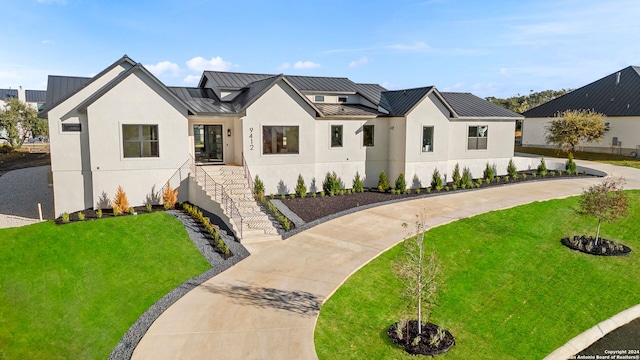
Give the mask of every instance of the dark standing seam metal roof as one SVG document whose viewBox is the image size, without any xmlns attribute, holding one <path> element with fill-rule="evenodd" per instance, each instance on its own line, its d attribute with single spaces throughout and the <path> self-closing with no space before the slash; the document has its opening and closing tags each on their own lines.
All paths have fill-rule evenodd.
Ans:
<svg viewBox="0 0 640 360">
<path fill-rule="evenodd" d="M 204 71 L 204 77 L 208 80 L 204 87 L 211 88 L 234 89 L 238 90 L 244 88 L 249 84 L 257 81 L 276 76 L 276 74 L 265 74 L 243 73 L 208 71 Z"/>
<path fill-rule="evenodd" d="M 0 101 L 2 101 L 9 98 L 17 98 L 18 96 L 18 90 L 14 89 L 0 89 Z"/>
<path fill-rule="evenodd" d="M 445 100 L 454 110 L 459 117 L 483 117 L 506 118 L 523 118 L 523 116 L 504 108 L 494 104 L 487 100 L 478 97 L 469 93 L 442 92 L 440 93 Z"/>
<path fill-rule="evenodd" d="M 358 92 L 363 95 L 371 101 L 376 105 L 380 104 L 381 93 L 388 90 L 377 84 L 360 84 L 356 83 L 355 85 Z"/>
<path fill-rule="evenodd" d="M 318 109 L 326 116 L 368 116 L 373 117 L 384 114 L 379 112 L 375 109 L 363 105 L 355 104 L 315 104 Z"/>
<path fill-rule="evenodd" d="M 640 116 L 640 67 L 630 66 L 591 83 L 523 113 L 524 117 L 552 117 L 565 110 L 592 110 L 608 116 Z"/>
<path fill-rule="evenodd" d="M 276 82 L 284 77 L 282 75 L 278 75 L 258 80 L 247 85 L 246 89 L 234 100 L 234 105 L 235 109 L 239 112 L 244 110 L 250 105 L 269 88 Z"/>
<path fill-rule="evenodd" d="M 25 90 L 25 97 L 27 102 L 37 102 L 42 103 L 46 102 L 47 91 L 39 90 Z"/>
<path fill-rule="evenodd" d="M 74 93 L 85 86 L 92 78 L 80 77 L 58 76 L 50 75 L 48 78 L 48 82 L 46 94 L 46 100 L 47 108 L 50 108 L 48 104 L 55 105 L 70 94 Z"/>
<path fill-rule="evenodd" d="M 235 114 L 235 109 L 231 103 L 225 103 L 220 101 L 215 94 L 212 89 L 207 88 L 173 87 L 167 87 L 171 91 L 186 104 L 190 106 L 196 114 Z"/>
<path fill-rule="evenodd" d="M 353 82 L 347 78 L 321 77 L 297 76 L 287 76 L 287 78 L 298 90 L 303 91 L 342 92 L 357 92 L 357 88 Z"/>
<path fill-rule="evenodd" d="M 387 91 L 382 93 L 381 96 L 380 106 L 389 111 L 389 115 L 396 116 L 403 116 L 417 104 L 427 93 L 433 89 L 433 85 L 428 87 L 425 87 L 405 90 Z"/>
</svg>

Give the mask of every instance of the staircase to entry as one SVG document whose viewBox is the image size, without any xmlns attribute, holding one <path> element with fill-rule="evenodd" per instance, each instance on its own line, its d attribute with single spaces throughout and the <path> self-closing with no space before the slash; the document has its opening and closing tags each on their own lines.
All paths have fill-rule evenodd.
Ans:
<svg viewBox="0 0 640 360">
<path fill-rule="evenodd" d="M 263 212 L 261 208 L 254 199 L 242 166 L 198 166 L 192 174 L 198 184 L 214 201 L 220 204 L 227 217 L 234 220 L 230 224 L 238 237 L 241 238 L 242 243 L 247 243 L 282 239 L 269 216 Z M 220 196 L 221 191 L 233 201 L 233 206 L 229 206 Z M 215 185 L 210 184 L 213 180 Z M 242 230 L 238 229 L 241 225 Z"/>
</svg>

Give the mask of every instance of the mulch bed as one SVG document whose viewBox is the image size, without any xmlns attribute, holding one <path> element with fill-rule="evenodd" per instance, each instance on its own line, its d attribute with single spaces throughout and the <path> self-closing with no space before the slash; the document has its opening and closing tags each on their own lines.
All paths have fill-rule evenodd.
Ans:
<svg viewBox="0 0 640 360">
<path fill-rule="evenodd" d="M 575 236 L 572 238 L 564 238 L 560 240 L 562 244 L 574 250 L 593 255 L 604 256 L 623 256 L 630 253 L 631 249 L 625 245 L 617 243 L 613 241 L 601 238 L 600 237 L 596 245 L 594 237 L 588 237 L 584 236 Z"/>
<path fill-rule="evenodd" d="M 62 221 L 61 217 L 56 218 L 54 222 L 58 225 L 61 225 L 80 221 L 78 215 L 79 212 L 74 212 L 69 214 L 69 221 L 70 222 L 66 223 Z M 81 212 L 85 215 L 85 221 L 98 219 L 95 209 L 86 209 Z M 147 213 L 146 206 L 137 206 L 133 208 L 136 214 L 140 214 Z M 102 218 L 114 217 L 112 209 L 103 209 Z M 162 205 L 152 205 L 152 212 L 161 211 L 166 211 Z M 128 213 L 117 215 L 120 216 L 132 216 Z"/>
<path fill-rule="evenodd" d="M 393 324 L 388 330 L 387 334 L 391 340 L 397 345 L 405 349 L 405 351 L 413 355 L 433 355 L 442 354 L 446 352 L 455 345 L 455 340 L 452 334 L 448 331 L 432 323 L 422 324 L 422 334 L 419 338 L 419 341 L 414 341 L 418 335 L 418 323 L 416 319 L 411 321 Z M 435 337 L 439 341 L 432 341 Z M 440 329 L 440 334 L 437 333 Z"/>
<path fill-rule="evenodd" d="M 389 192 L 378 192 L 378 189 L 366 190 L 362 193 L 355 193 L 342 195 L 328 196 L 321 197 L 318 195 L 314 198 L 309 195 L 304 198 L 296 198 L 292 199 L 288 198 L 281 200 L 287 207 L 306 222 L 309 222 L 347 210 L 366 205 L 401 199 L 408 199 L 420 197 L 424 197 L 427 192 L 423 187 L 418 195 L 413 189 L 410 194 L 392 194 Z M 546 179 L 555 179 L 562 178 L 592 176 L 590 175 L 569 175 L 564 173 L 554 176 L 547 175 L 546 177 L 533 177 L 534 170 L 520 171 L 517 179 L 506 181 L 501 176 L 499 181 L 488 184 L 484 183 L 480 185 L 480 188 L 499 186 L 516 183 Z M 444 188 L 439 192 L 434 191 L 429 194 L 433 195 L 439 193 L 450 193 L 463 190 L 461 189 L 453 190 L 452 183 L 444 184 L 450 188 L 448 192 Z M 521 178 L 523 173 L 528 175 L 526 179 Z"/>
</svg>

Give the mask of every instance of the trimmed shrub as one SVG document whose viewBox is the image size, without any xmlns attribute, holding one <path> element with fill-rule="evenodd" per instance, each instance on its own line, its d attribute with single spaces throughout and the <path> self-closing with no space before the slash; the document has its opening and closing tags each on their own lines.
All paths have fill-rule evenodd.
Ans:
<svg viewBox="0 0 640 360">
<path fill-rule="evenodd" d="M 471 188 L 473 186 L 473 182 L 470 171 L 468 167 L 464 167 L 461 179 L 461 186 L 459 186 L 463 189 L 467 188 Z"/>
<path fill-rule="evenodd" d="M 431 182 L 431 189 L 438 191 L 442 190 L 443 185 L 443 181 L 437 168 L 433 171 Z"/>
<path fill-rule="evenodd" d="M 382 171 L 379 176 L 378 189 L 380 191 L 387 191 L 390 187 L 390 186 L 386 173 L 383 171 Z"/>
<path fill-rule="evenodd" d="M 150 203 L 146 203 L 148 204 L 145 204 L 145 208 L 148 213 L 152 212 L 152 205 Z"/>
<path fill-rule="evenodd" d="M 507 167 L 507 174 L 508 178 L 512 179 L 516 179 L 517 177 L 517 169 L 514 162 L 513 163 L 513 159 L 510 159 L 510 160 Z"/>
<path fill-rule="evenodd" d="M 546 176 L 548 172 L 544 159 L 542 156 L 541 161 L 537 169 L 538 174 L 541 176 Z"/>
<path fill-rule="evenodd" d="M 172 189 L 171 186 L 170 182 L 168 182 L 166 187 L 162 195 L 162 198 L 163 204 L 166 210 L 167 209 L 174 208 L 178 198 L 178 189 Z"/>
<path fill-rule="evenodd" d="M 401 193 L 406 191 L 406 183 L 404 175 L 404 173 L 400 173 L 395 183 L 395 189 Z"/>
<path fill-rule="evenodd" d="M 60 216 L 63 223 L 68 223 L 70 221 L 70 217 L 69 213 L 65 212 L 60 215 L 62 216 Z"/>
<path fill-rule="evenodd" d="M 254 184 L 254 197 L 258 200 L 259 200 L 264 198 L 265 190 L 264 184 L 257 174 L 255 177 Z M 273 199 L 273 195 L 272 193 L 272 197 Z"/>
<path fill-rule="evenodd" d="M 336 173 L 334 172 L 330 173 L 328 171 L 323 182 L 323 191 L 331 196 L 333 196 L 339 192 L 341 188 L 341 182 Z"/>
<path fill-rule="evenodd" d="M 80 210 L 77 214 L 79 222 L 80 221 L 84 221 L 85 219 L 85 214 L 81 211 Z"/>
<path fill-rule="evenodd" d="M 574 157 L 572 153 L 569 153 L 568 158 L 567 162 L 566 160 L 565 166 L 566 172 L 570 175 L 575 175 L 578 173 L 577 168 L 577 166 L 574 160 Z"/>
<path fill-rule="evenodd" d="M 363 182 L 362 181 L 358 172 L 357 171 L 354 179 L 353 182 L 353 191 L 356 193 L 360 193 L 364 192 Z"/>
<path fill-rule="evenodd" d="M 457 187 L 461 187 L 462 185 L 462 178 L 460 172 L 459 164 L 457 162 L 454 168 L 452 176 L 452 183 Z"/>
<path fill-rule="evenodd" d="M 307 188 L 305 184 L 304 180 L 301 174 L 300 173 L 297 179 L 297 184 L 295 190 L 295 194 L 299 197 L 303 198 L 306 197 L 307 193 Z"/>
<path fill-rule="evenodd" d="M 126 194 L 121 186 L 118 186 L 118 188 L 114 199 L 113 204 L 114 215 L 120 214 L 122 214 L 128 212 L 130 207 L 129 204 Z M 117 210 L 117 214 L 116 213 Z"/>
<path fill-rule="evenodd" d="M 494 179 L 495 173 L 493 168 L 487 161 L 485 168 L 483 172 L 483 179 L 488 183 L 492 180 Z"/>
<path fill-rule="evenodd" d="M 103 212 L 101 208 L 98 208 L 96 211 L 96 217 L 98 218 L 102 218 L 103 214 Z"/>
</svg>

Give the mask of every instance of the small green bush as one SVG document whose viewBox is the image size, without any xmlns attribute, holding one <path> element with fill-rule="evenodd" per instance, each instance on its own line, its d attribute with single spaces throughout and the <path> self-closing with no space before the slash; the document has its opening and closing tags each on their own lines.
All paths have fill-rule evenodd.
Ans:
<svg viewBox="0 0 640 360">
<path fill-rule="evenodd" d="M 485 168 L 483 172 L 483 179 L 488 183 L 492 180 L 494 179 L 495 173 L 493 167 L 487 161 Z"/>
<path fill-rule="evenodd" d="M 439 191 L 442 189 L 443 185 L 443 181 L 437 168 L 433 171 L 431 183 L 431 188 L 435 190 L 435 191 Z"/>
<path fill-rule="evenodd" d="M 317 194 L 318 193 L 313 192 L 312 194 L 311 192 L 311 197 L 314 198 L 316 198 Z"/>
<path fill-rule="evenodd" d="M 544 156 L 543 158 L 542 156 L 541 161 L 537 169 L 538 174 L 543 177 L 547 175 L 548 171 L 544 160 Z"/>
<path fill-rule="evenodd" d="M 254 195 L 257 200 L 264 198 L 265 190 L 264 184 L 257 174 L 255 177 L 254 184 Z"/>
<path fill-rule="evenodd" d="M 421 193 L 421 189 L 420 188 L 416 188 L 415 190 L 416 194 L 420 194 Z"/>
<path fill-rule="evenodd" d="M 456 186 L 456 187 L 460 187 L 462 184 L 462 178 L 460 172 L 459 164 L 457 162 L 454 167 L 453 173 L 452 176 L 452 184 Z"/>
<path fill-rule="evenodd" d="M 307 193 L 307 188 L 305 184 L 304 180 L 301 174 L 300 173 L 297 179 L 297 184 L 295 190 L 295 194 L 299 197 L 303 198 L 306 197 Z"/>
<path fill-rule="evenodd" d="M 457 190 L 458 186 L 456 184 L 452 184 L 452 190 L 455 190 L 453 191 Z"/>
<path fill-rule="evenodd" d="M 473 181 L 468 167 L 464 167 L 463 170 L 461 181 L 461 188 L 471 188 L 473 185 Z"/>
<path fill-rule="evenodd" d="M 98 218 L 102 218 L 103 214 L 103 212 L 101 208 L 98 208 L 96 211 L 96 217 Z"/>
<path fill-rule="evenodd" d="M 510 159 L 510 160 L 507 167 L 507 174 L 508 178 L 512 179 L 516 179 L 517 177 L 517 169 L 513 160 L 514 159 Z"/>
<path fill-rule="evenodd" d="M 120 215 L 120 211 L 119 208 L 115 207 L 113 209 L 113 216 L 117 216 Z"/>
<path fill-rule="evenodd" d="M 320 197 L 325 197 L 325 192 L 323 191 L 320 192 Z"/>
<path fill-rule="evenodd" d="M 358 172 L 357 171 L 354 179 L 353 182 L 353 189 L 355 193 L 360 193 L 364 192 L 363 183 Z"/>
<path fill-rule="evenodd" d="M 145 204 L 145 208 L 148 213 L 152 212 L 152 205 L 150 203 L 146 203 L 148 204 Z"/>
<path fill-rule="evenodd" d="M 568 158 L 568 159 L 565 164 L 565 167 L 567 174 L 572 175 L 576 175 L 578 172 L 576 162 L 575 164 L 573 153 L 569 153 Z"/>
<path fill-rule="evenodd" d="M 406 181 L 404 175 L 404 173 L 400 173 L 397 178 L 395 184 L 395 189 L 400 192 L 404 192 L 406 189 Z"/>
<path fill-rule="evenodd" d="M 81 211 L 80 210 L 77 214 L 79 222 L 80 221 L 84 221 L 85 219 L 85 214 Z"/>
<path fill-rule="evenodd" d="M 65 212 L 61 214 L 61 219 L 63 223 L 68 223 L 70 221 L 70 217 L 69 213 Z"/>
<path fill-rule="evenodd" d="M 280 196 L 281 200 L 285 200 L 286 198 L 286 194 L 281 194 Z"/>
<path fill-rule="evenodd" d="M 378 186 L 378 190 L 383 192 L 388 190 L 390 186 L 386 173 L 383 171 L 382 171 L 379 176 Z"/>
<path fill-rule="evenodd" d="M 482 185 L 483 183 L 483 178 L 479 178 L 476 180 L 476 184 L 478 185 Z"/>
<path fill-rule="evenodd" d="M 334 172 L 330 173 L 328 171 L 323 182 L 323 191 L 331 196 L 333 196 L 339 192 L 341 188 L 341 182 L 336 173 Z"/>
</svg>

